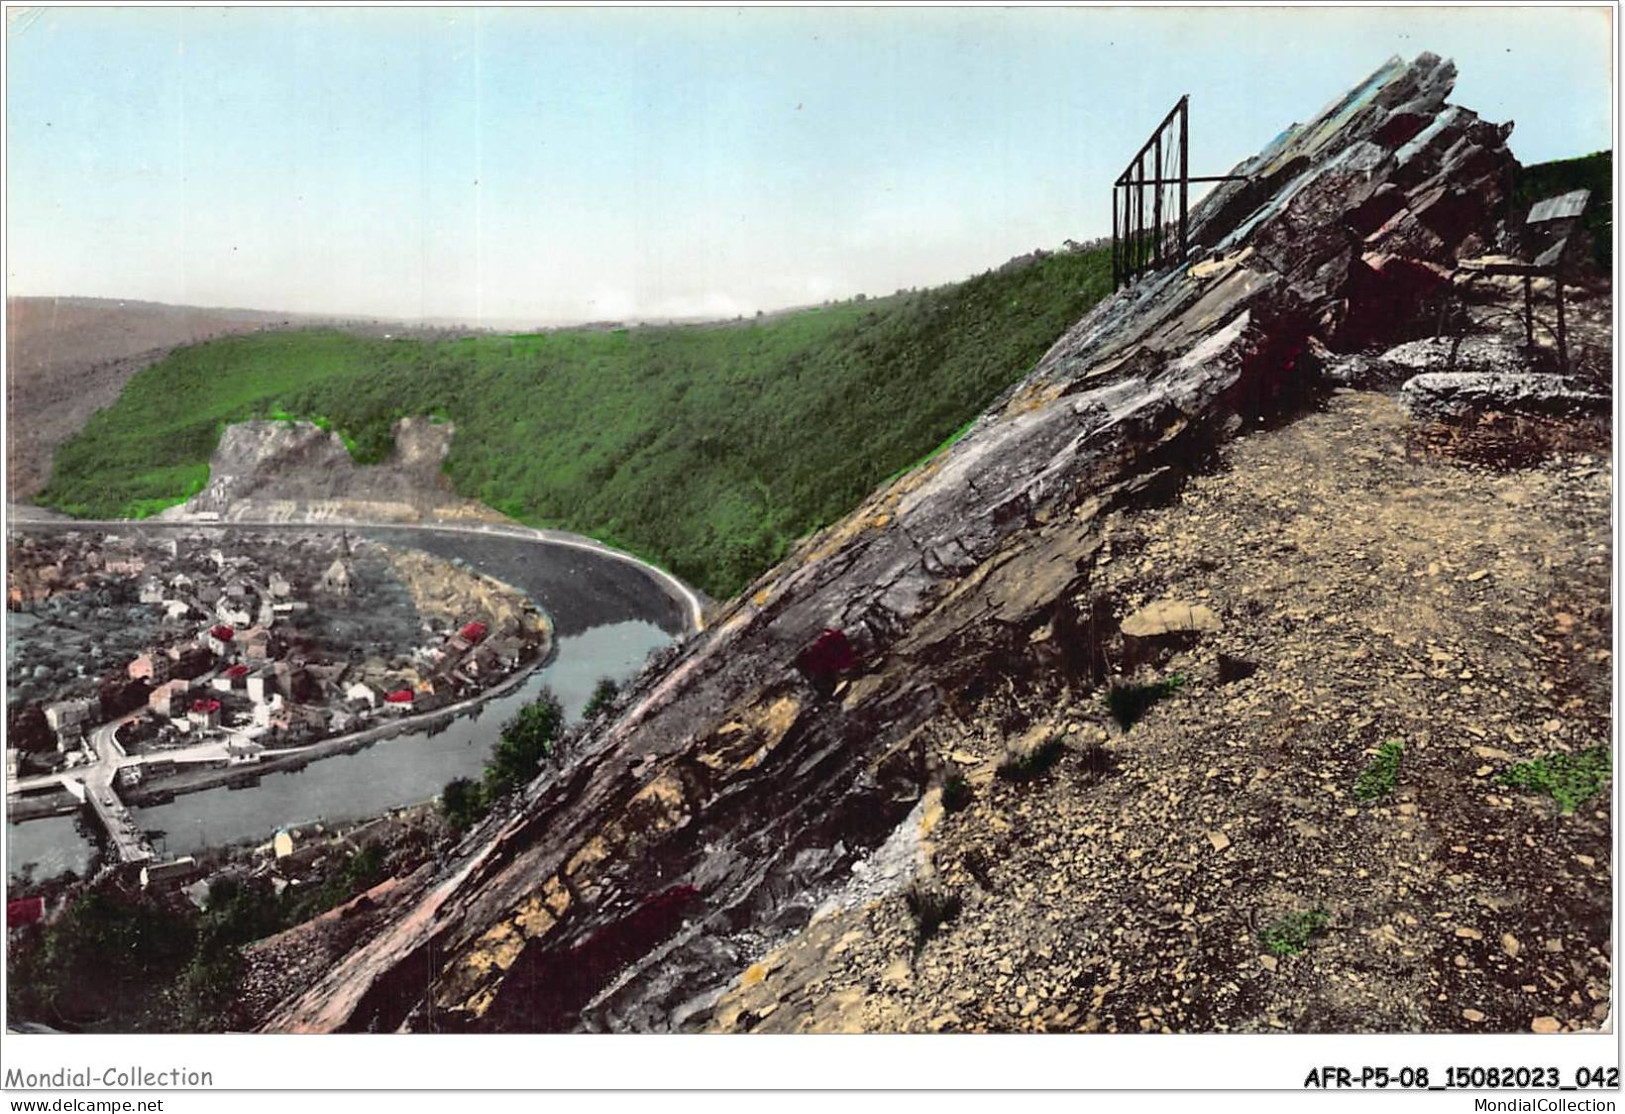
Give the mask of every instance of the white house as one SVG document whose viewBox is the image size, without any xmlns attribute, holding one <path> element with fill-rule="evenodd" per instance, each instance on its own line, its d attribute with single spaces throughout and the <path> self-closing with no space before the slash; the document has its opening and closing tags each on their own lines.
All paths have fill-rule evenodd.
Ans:
<svg viewBox="0 0 1625 1114">
<path fill-rule="evenodd" d="M 368 708 L 374 709 L 378 707 L 381 697 L 377 690 L 364 683 L 358 681 L 350 684 L 345 690 L 345 700 L 364 702 Z"/>
<path fill-rule="evenodd" d="M 223 594 L 215 606 L 215 613 L 221 622 L 235 626 L 248 627 L 255 618 L 247 602 Z"/>
<path fill-rule="evenodd" d="M 220 723 L 221 702 L 217 700 L 204 698 L 193 701 L 187 713 L 187 721 L 202 733 L 218 728 Z"/>
<path fill-rule="evenodd" d="M 91 701 L 87 699 L 69 700 L 46 706 L 43 711 L 48 725 L 54 732 L 61 733 L 66 730 L 82 726 L 90 717 Z"/>
<path fill-rule="evenodd" d="M 189 855 L 168 862 L 152 863 L 142 868 L 140 878 L 142 888 L 179 886 L 195 877 L 197 870 L 196 860 Z"/>
<path fill-rule="evenodd" d="M 269 730 L 280 716 L 284 708 L 283 697 L 279 694 L 273 693 L 269 701 L 258 702 L 254 705 L 252 715 L 252 722 L 255 727 Z"/>
<path fill-rule="evenodd" d="M 231 625 L 219 624 L 207 631 L 204 637 L 204 643 L 209 650 L 218 656 L 224 656 L 234 650 L 235 630 Z"/>
</svg>

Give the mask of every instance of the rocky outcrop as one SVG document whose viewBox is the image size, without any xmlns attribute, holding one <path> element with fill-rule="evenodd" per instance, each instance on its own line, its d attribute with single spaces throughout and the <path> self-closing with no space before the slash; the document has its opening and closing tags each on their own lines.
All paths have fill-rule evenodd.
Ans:
<svg viewBox="0 0 1625 1114">
<path fill-rule="evenodd" d="M 1125 728 L 1132 686 L 1110 703 L 1099 692 L 1040 671 L 986 701 L 962 724 L 935 723 L 928 743 L 955 806 L 914 845 L 930 858 L 875 898 L 826 912 L 743 968 L 702 1024 L 726 1032 L 1518 1032 L 1554 1016 L 1566 1031 L 1596 1027 L 1611 1015 L 1613 830 L 1606 790 L 1574 812 L 1499 784 L 1503 771 L 1544 754 L 1606 749 L 1611 730 L 1610 477 L 1605 446 L 1507 470 L 1462 467 L 1404 449 L 1414 428 L 1394 399 L 1372 392 L 1334 392 L 1303 415 L 1220 447 L 1221 466 L 1195 474 L 1171 501 L 1108 516 L 1087 591 L 1117 616 L 1168 598 L 1208 601 L 1224 622 L 1137 675 L 1111 657 L 1123 681 L 1181 681 Z M 1394 792 L 1366 803 L 1355 796 L 1362 774 L 1390 739 L 1404 750 Z M 1329 921 L 1299 955 L 1277 955 L 1266 928 L 1319 909 Z M 1039 740 L 1063 746 L 1050 765 L 1017 780 L 999 769 Z M 953 918 L 923 940 L 917 893 L 961 902 Z M 877 852 L 861 879 L 885 883 L 898 858 Z M 1037 729 L 1019 733 L 1009 717 L 1024 709 Z"/>
<path fill-rule="evenodd" d="M 1472 415 L 1494 412 L 1568 418 L 1605 413 L 1612 400 L 1581 380 L 1545 371 L 1555 363 L 1545 351 L 1525 345 L 1520 337 L 1489 333 L 1460 336 L 1426 337 L 1408 341 L 1378 353 L 1318 353 L 1326 380 L 1336 385 L 1365 389 L 1399 389 L 1402 404 L 1419 421 L 1457 421 Z"/>
<path fill-rule="evenodd" d="M 1509 337 L 1493 334 L 1474 334 L 1460 337 L 1438 336 L 1408 341 L 1380 353 L 1346 353 L 1320 352 L 1323 374 L 1331 384 L 1360 389 L 1396 389 L 1420 373 L 1446 370 L 1480 372 L 1519 373 L 1533 370 L 1535 362 L 1523 345 Z"/>
<path fill-rule="evenodd" d="M 1395 344 L 1417 330 L 1418 296 L 1442 284 L 1457 253 L 1480 251 L 1493 236 L 1510 156 L 1500 127 L 1446 102 L 1455 70 L 1427 54 L 1409 65 L 1395 58 L 1307 124 L 1291 127 L 1192 214 L 1193 259 L 1114 295 L 1086 316 L 950 450 L 884 488 L 757 581 L 663 671 L 646 676 L 617 719 L 578 741 L 561 769 L 531 785 L 516 810 L 469 835 L 452 864 L 419 878 L 416 903 L 268 1020 L 267 1030 L 399 1029 L 664 1030 L 692 1017 L 774 941 L 802 926 L 915 811 L 934 780 L 923 743 L 938 722 L 964 714 L 1007 678 L 1040 669 L 1067 671 L 1085 685 L 1098 664 L 1087 643 L 1099 617 L 1077 613 L 1073 600 L 1087 596 L 1105 512 L 1163 492 L 1217 440 L 1296 404 L 1318 383 L 1319 354 Z M 816 684 L 794 662 L 829 630 L 840 632 L 856 663 L 832 684 Z"/>
<path fill-rule="evenodd" d="M 227 426 L 210 461 L 210 480 L 205 489 L 182 505 L 164 513 L 165 518 L 265 522 L 372 521 L 381 522 L 418 522 L 436 519 L 490 519 L 500 517 L 480 505 L 455 495 L 440 470 L 455 430 L 451 423 L 422 418 L 403 418 L 394 426 L 394 449 L 388 459 L 376 465 L 357 465 L 339 435 L 306 421 L 250 421 Z"/>
<path fill-rule="evenodd" d="M 1404 384 L 1401 397 L 1408 411 L 1418 420 L 1454 420 L 1469 414 L 1491 411 L 1561 417 L 1575 417 L 1607 413 L 1611 399 L 1587 389 L 1560 375 L 1511 372 L 1430 372 L 1417 375 Z"/>
<path fill-rule="evenodd" d="M 1419 374 L 1445 371 L 1502 374 L 1522 374 L 1536 371 L 1537 365 L 1523 345 L 1508 337 L 1490 334 L 1461 337 L 1429 337 L 1403 343 L 1368 359 L 1369 364 L 1382 368 L 1385 380 L 1400 384 Z"/>
</svg>

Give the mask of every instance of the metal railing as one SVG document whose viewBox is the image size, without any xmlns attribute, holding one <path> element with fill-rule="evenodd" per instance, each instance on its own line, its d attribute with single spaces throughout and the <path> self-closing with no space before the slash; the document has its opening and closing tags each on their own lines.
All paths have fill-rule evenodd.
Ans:
<svg viewBox="0 0 1625 1114">
<path fill-rule="evenodd" d="M 1181 262 L 1187 257 L 1189 237 L 1189 185 L 1244 179 L 1242 175 L 1190 176 L 1188 152 L 1189 125 L 1188 94 L 1181 97 L 1148 138 L 1113 184 L 1112 259 L 1114 288 L 1121 287 L 1172 262 Z"/>
</svg>

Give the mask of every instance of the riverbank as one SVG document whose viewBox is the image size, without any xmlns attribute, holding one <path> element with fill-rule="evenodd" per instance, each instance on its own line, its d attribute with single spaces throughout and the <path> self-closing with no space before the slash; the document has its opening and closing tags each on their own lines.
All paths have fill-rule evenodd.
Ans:
<svg viewBox="0 0 1625 1114">
<path fill-rule="evenodd" d="M 73 814 L 84 805 L 64 789 L 52 792 L 35 793 L 6 798 L 6 818 L 9 823 L 16 823 L 51 816 Z"/>
<path fill-rule="evenodd" d="M 223 848 L 262 842 L 280 828 L 309 824 L 348 825 L 406 806 L 434 800 L 451 779 L 480 778 L 500 727 L 545 690 L 556 694 L 571 721 L 580 718 L 600 680 L 607 678 L 624 684 L 639 673 L 650 652 L 669 644 L 669 636 L 650 623 L 621 623 L 559 640 L 552 661 L 523 678 L 518 686 L 447 723 L 400 736 L 345 754 L 329 755 L 311 769 L 261 770 L 254 788 L 233 789 L 223 785 L 179 796 L 169 803 L 132 807 L 137 826 L 152 835 L 164 856 L 192 855 L 201 858 Z M 45 878 L 70 867 L 84 876 L 100 828 L 76 813 L 7 825 L 7 869 L 13 880 L 31 863 L 34 877 Z"/>
</svg>

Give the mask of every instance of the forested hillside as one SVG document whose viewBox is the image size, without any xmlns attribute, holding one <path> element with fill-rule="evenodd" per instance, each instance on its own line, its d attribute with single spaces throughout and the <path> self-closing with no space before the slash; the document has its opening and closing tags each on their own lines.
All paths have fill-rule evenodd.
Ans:
<svg viewBox="0 0 1625 1114">
<path fill-rule="evenodd" d="M 1095 249 L 1029 257 L 960 284 L 731 323 L 582 330 L 453 340 L 383 339 L 320 329 L 225 338 L 180 350 L 130 380 L 121 397 L 56 452 L 54 473 L 37 501 L 78 516 L 146 515 L 198 491 L 207 480 L 208 459 L 226 423 L 290 415 L 331 424 L 363 463 L 387 457 L 395 418 L 428 413 L 451 419 L 458 427 L 445 470 L 457 490 L 527 523 L 567 528 L 604 539 L 662 564 L 716 596 L 730 595 L 777 559 L 792 541 L 845 512 L 880 481 L 940 446 L 1031 367 L 1059 335 L 1110 289 L 1108 252 Z"/>
</svg>

